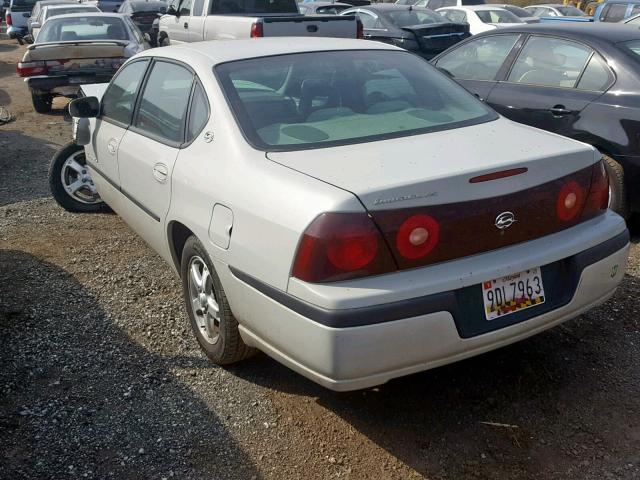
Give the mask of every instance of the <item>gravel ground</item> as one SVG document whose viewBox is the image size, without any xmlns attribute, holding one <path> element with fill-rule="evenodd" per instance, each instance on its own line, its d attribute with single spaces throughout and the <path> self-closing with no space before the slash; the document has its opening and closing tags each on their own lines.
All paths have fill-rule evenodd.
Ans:
<svg viewBox="0 0 640 480">
<path fill-rule="evenodd" d="M 226 370 L 210 364 L 195 346 L 182 305 L 179 282 L 166 265 L 114 215 L 74 215 L 63 211 L 49 197 L 46 182 L 47 162 L 57 147 L 69 140 L 70 126 L 61 111 L 45 116 L 33 113 L 26 88 L 15 75 L 15 63 L 25 49 L 6 39 L 0 39 L 0 106 L 7 106 L 17 119 L 0 128 L 0 405 L 0 477 L 10 479 L 68 478 L 319 479 L 331 478 L 530 479 L 640 479 L 640 307 L 637 301 L 640 284 L 640 252 L 637 219 L 629 269 L 619 292 L 606 304 L 562 326 L 512 346 L 459 363 L 390 382 L 378 388 L 338 395 L 318 387 L 263 355 Z"/>
</svg>

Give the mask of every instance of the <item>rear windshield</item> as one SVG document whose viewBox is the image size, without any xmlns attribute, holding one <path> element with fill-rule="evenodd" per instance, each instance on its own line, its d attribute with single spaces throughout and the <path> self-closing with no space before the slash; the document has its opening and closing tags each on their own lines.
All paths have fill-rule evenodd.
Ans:
<svg viewBox="0 0 640 480">
<path fill-rule="evenodd" d="M 483 23 L 521 23 L 520 19 L 509 11 L 502 9 L 497 9 L 495 10 L 480 10 L 476 11 L 476 13 Z"/>
<path fill-rule="evenodd" d="M 410 53 L 398 51 L 333 51 L 285 55 L 229 62 L 216 67 L 215 71 L 243 133 L 249 142 L 258 149 L 283 151 L 339 145 L 399 137 L 475 124 L 495 119 L 496 115 L 468 92 L 426 62 Z"/>
<path fill-rule="evenodd" d="M 393 24 L 400 28 L 411 26 L 438 23 L 444 23 L 446 20 L 437 13 L 422 10 L 399 10 L 395 11 L 391 11 L 386 14 L 387 16 Z"/>
<path fill-rule="evenodd" d="M 554 7 L 564 16 L 586 16 L 586 13 L 575 7 L 571 6 L 561 6 L 559 7 Z"/>
<path fill-rule="evenodd" d="M 54 18 L 49 20 L 43 25 L 42 29 L 37 38 L 37 43 L 68 41 L 97 40 L 128 40 L 129 38 L 124 22 L 119 18 L 109 18 L 94 16 L 90 17 Z"/>
<path fill-rule="evenodd" d="M 93 12 L 99 12 L 99 9 L 97 7 L 87 6 L 74 6 L 70 7 L 50 9 L 47 9 L 46 15 L 46 19 L 56 16 L 67 14 L 71 14 Z"/>
<path fill-rule="evenodd" d="M 12 9 L 17 10 L 24 10 L 28 9 L 29 10 L 33 8 L 38 0 L 13 0 L 10 5 Z"/>
<path fill-rule="evenodd" d="M 253 14 L 257 13 L 261 14 L 298 13 L 296 0 L 213 0 L 211 8 L 211 13 L 218 14 Z"/>
</svg>

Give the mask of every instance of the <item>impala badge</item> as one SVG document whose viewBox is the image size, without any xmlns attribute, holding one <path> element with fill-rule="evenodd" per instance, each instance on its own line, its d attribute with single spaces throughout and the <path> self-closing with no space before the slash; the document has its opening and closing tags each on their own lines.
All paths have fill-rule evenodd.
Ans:
<svg viewBox="0 0 640 480">
<path fill-rule="evenodd" d="M 495 225 L 498 229 L 503 230 L 508 228 L 514 224 L 517 221 L 515 217 L 514 213 L 507 211 L 501 213 L 496 217 L 495 221 Z"/>
</svg>

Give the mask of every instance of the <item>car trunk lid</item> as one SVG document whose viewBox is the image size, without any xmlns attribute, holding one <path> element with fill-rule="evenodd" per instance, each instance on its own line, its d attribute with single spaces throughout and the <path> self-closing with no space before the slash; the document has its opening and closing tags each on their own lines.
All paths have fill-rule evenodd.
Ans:
<svg viewBox="0 0 640 480">
<path fill-rule="evenodd" d="M 25 70 L 27 66 L 40 65 L 42 69 L 38 74 L 58 75 L 67 74 L 86 74 L 111 72 L 115 73 L 126 60 L 125 50 L 128 42 L 115 40 L 111 41 L 73 41 L 37 44 L 30 45 L 22 60 L 18 65 L 18 71 Z"/>
<path fill-rule="evenodd" d="M 421 49 L 430 52 L 439 53 L 469 36 L 469 24 L 444 23 L 436 24 L 418 25 L 403 27 L 402 30 L 414 34 Z"/>
</svg>

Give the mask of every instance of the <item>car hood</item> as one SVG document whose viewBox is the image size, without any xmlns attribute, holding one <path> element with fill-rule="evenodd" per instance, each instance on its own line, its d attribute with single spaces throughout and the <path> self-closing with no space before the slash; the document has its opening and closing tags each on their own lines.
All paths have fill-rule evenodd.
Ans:
<svg viewBox="0 0 640 480">
<path fill-rule="evenodd" d="M 473 126 L 394 139 L 327 148 L 287 152 L 267 152 L 267 158 L 280 164 L 355 194 L 367 209 L 374 210 L 442 204 L 475 200 L 509 194 L 548 182 L 593 164 L 600 156 L 593 147 L 570 139 L 519 124 L 500 117 L 496 120 Z M 493 181 L 469 184 L 471 178 L 488 173 L 520 167 L 527 168 L 525 174 Z"/>
</svg>

